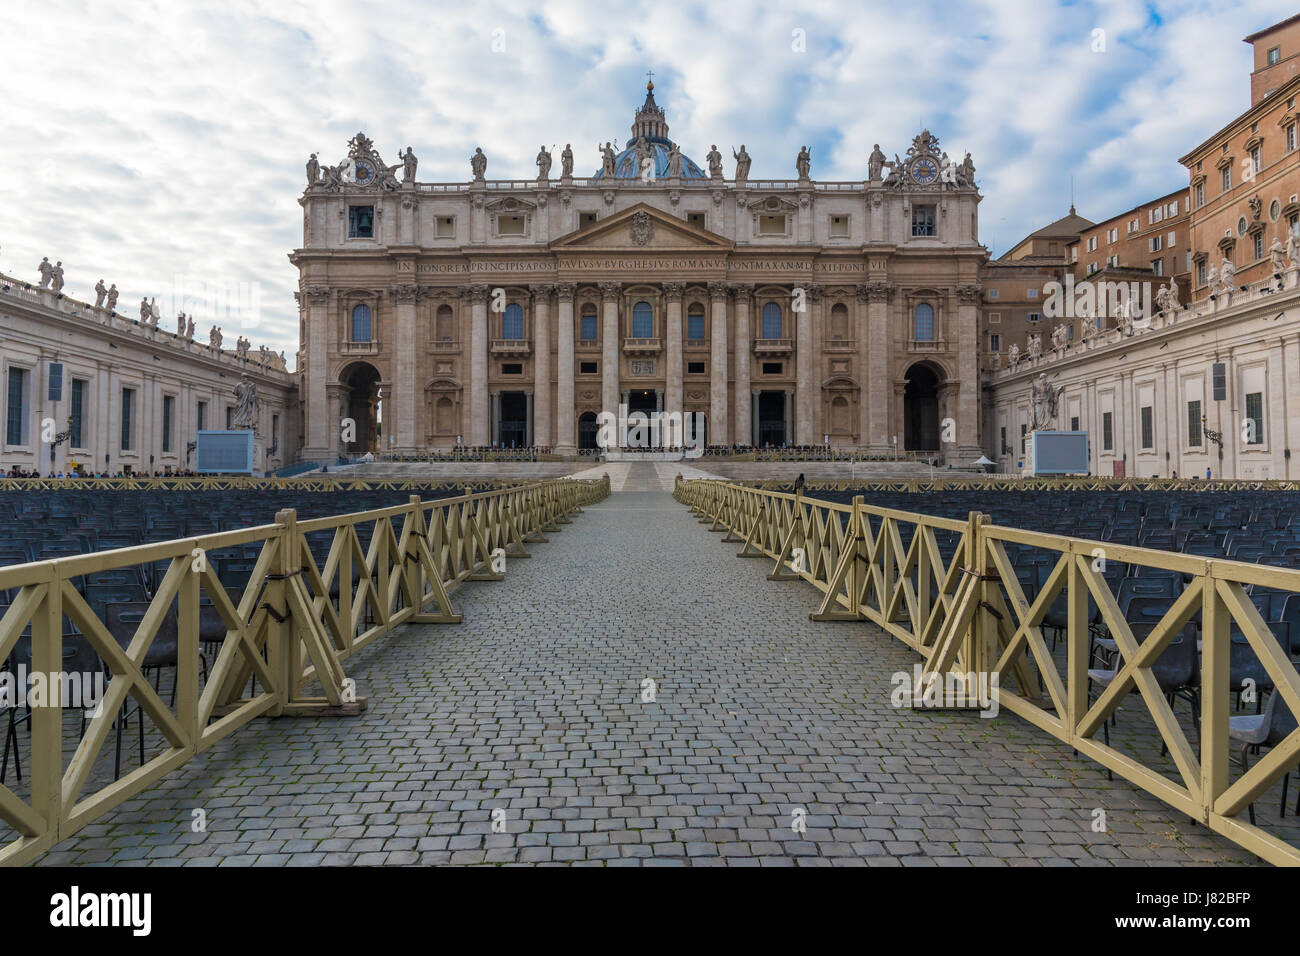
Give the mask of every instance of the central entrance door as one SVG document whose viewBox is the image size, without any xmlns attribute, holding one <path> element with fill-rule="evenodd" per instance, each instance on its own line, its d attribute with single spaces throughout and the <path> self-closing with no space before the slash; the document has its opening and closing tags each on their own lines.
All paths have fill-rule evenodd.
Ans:
<svg viewBox="0 0 1300 956">
<path fill-rule="evenodd" d="M 786 427 L 786 393 L 779 391 L 760 391 L 758 399 L 758 426 L 760 446 L 770 445 L 779 446 L 787 442 Z"/>
<path fill-rule="evenodd" d="M 628 391 L 627 398 L 627 411 L 629 419 L 633 413 L 639 412 L 645 415 L 646 419 L 645 428 L 641 433 L 644 437 L 645 447 L 650 447 L 651 443 L 662 444 L 662 436 L 652 432 L 649 425 L 658 409 L 657 393 L 652 389 L 633 389 Z M 629 424 L 629 435 L 633 432 Z"/>
<path fill-rule="evenodd" d="M 528 413 L 526 392 L 501 392 L 500 397 L 499 441 L 503 448 L 525 447 L 527 443 L 527 417 Z"/>
</svg>

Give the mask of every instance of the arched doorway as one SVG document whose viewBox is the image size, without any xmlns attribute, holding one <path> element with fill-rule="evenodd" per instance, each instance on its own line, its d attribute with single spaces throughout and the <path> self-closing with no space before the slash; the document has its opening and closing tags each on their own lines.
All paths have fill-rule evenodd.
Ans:
<svg viewBox="0 0 1300 956">
<path fill-rule="evenodd" d="M 927 363 L 916 363 L 907 369 L 904 396 L 904 446 L 907 451 L 936 452 L 940 451 L 939 393 L 943 380 L 942 371 Z"/>
<path fill-rule="evenodd" d="M 595 412 L 585 412 L 578 418 L 578 450 L 593 450 L 597 448 L 597 417 Z"/>
<path fill-rule="evenodd" d="M 368 452 L 379 453 L 380 398 L 378 385 L 381 377 L 377 369 L 365 362 L 356 362 L 345 367 L 340 374 L 340 382 L 346 390 L 343 406 L 343 415 L 354 423 L 354 441 L 342 443 L 342 454 L 349 456 L 360 456 Z"/>
</svg>

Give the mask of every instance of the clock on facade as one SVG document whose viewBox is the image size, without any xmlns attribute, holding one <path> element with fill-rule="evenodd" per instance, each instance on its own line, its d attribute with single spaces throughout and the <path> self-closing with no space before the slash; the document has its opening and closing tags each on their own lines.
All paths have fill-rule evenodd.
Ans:
<svg viewBox="0 0 1300 956">
<path fill-rule="evenodd" d="M 370 184 L 374 181 L 375 175 L 375 168 L 368 160 L 356 160 L 354 169 L 355 181 L 358 185 L 366 186 Z"/>
<path fill-rule="evenodd" d="M 910 174 L 914 181 L 921 185 L 929 185 L 937 179 L 939 174 L 939 168 L 935 160 L 929 157 L 921 157 L 914 160 L 910 167 Z"/>
</svg>

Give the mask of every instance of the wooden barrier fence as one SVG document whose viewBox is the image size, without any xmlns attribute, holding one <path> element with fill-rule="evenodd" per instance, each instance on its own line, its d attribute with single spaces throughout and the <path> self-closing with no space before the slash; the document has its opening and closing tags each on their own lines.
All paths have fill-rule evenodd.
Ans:
<svg viewBox="0 0 1300 956">
<path fill-rule="evenodd" d="M 861 496 L 844 505 L 720 481 L 679 479 L 673 495 L 715 530 L 741 545 L 738 556 L 774 559 L 770 579 L 803 579 L 823 593 L 815 620 L 867 620 L 902 641 L 925 659 L 919 689 L 934 676 L 959 683 L 980 674 L 1000 678 L 999 704 L 1177 809 L 1276 865 L 1300 865 L 1300 848 L 1247 821 L 1243 811 L 1300 763 L 1300 729 L 1294 730 L 1233 780 L 1229 769 L 1229 703 L 1238 688 L 1230 685 L 1230 626 L 1239 629 L 1291 713 L 1300 716 L 1300 672 L 1256 609 L 1246 588 L 1253 586 L 1300 594 L 1300 571 L 1066 537 L 992 525 L 986 515 L 972 512 L 965 521 L 868 506 Z M 1190 581 L 1149 633 L 1138 640 L 1096 562 L 1100 552 L 1107 561 L 1173 571 Z M 1196 616 L 1200 618 L 1199 740 L 1189 742 L 1151 668 Z M 1096 737 L 1122 702 L 1144 707 L 1177 768 L 1173 777 Z M 1037 594 L 1026 594 L 1006 549 L 1010 543 L 1055 554 L 1046 582 Z M 1093 698 L 1088 674 L 1093 635 L 1092 625 L 1099 626 L 1119 648 L 1118 675 Z M 1066 618 L 1056 623 L 1066 644 L 1064 674 L 1057 668 L 1043 633 L 1045 618 L 1063 598 Z M 946 538 L 953 556 L 945 562 L 939 536 Z"/>
<path fill-rule="evenodd" d="M 31 706 L 29 792 L 26 797 L 0 784 L 0 818 L 18 833 L 0 852 L 0 864 L 28 862 L 261 715 L 349 715 L 365 708 L 343 666 L 350 656 L 406 623 L 459 623 L 448 596 L 463 580 L 502 580 L 494 565 L 502 558 L 527 558 L 525 546 L 568 523 L 572 515 L 609 494 L 608 477 L 595 481 L 560 479 L 429 501 L 414 496 L 404 505 L 298 522 L 294 510 L 279 511 L 272 524 L 223 533 L 0 568 L 0 590 L 16 594 L 0 622 L 0 661 L 8 660 L 21 640 L 30 642 L 30 672 L 59 675 L 65 658 L 64 616 L 101 659 L 110 678 L 96 716 L 89 719 L 70 759 L 65 759 L 63 706 Z M 125 646 L 89 606 L 75 584 L 84 575 L 164 561 L 167 568 L 132 639 Z M 91 788 L 92 772 L 129 696 L 166 740 L 161 753 L 119 779 Z M 150 648 L 165 623 L 176 632 L 174 703 L 167 703 L 143 674 Z M 229 594 L 207 554 L 250 544 L 261 548 L 243 591 Z M 206 680 L 201 682 L 201 603 L 205 594 L 224 631 Z M 326 559 L 318 565 L 308 535 L 333 534 Z M 358 529 L 373 524 L 367 543 Z"/>
</svg>

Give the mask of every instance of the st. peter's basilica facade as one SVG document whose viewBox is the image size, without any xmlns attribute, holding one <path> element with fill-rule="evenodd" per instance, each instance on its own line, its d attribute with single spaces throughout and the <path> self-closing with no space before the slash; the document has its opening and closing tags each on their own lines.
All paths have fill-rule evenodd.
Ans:
<svg viewBox="0 0 1300 956">
<path fill-rule="evenodd" d="M 555 179 L 549 152 L 539 151 L 535 179 L 490 180 L 481 150 L 471 158 L 471 181 L 419 183 L 410 147 L 390 168 L 361 133 L 337 167 L 308 163 L 303 246 L 289 257 L 299 269 L 304 459 L 382 451 L 413 454 L 461 445 L 550 446 L 563 453 L 595 445 L 601 411 L 703 413 L 708 445 L 823 444 L 887 454 L 912 450 L 966 462 L 980 455 L 978 353 L 979 274 L 988 251 L 979 243 L 974 165 L 950 160 L 927 130 L 891 161 L 876 146 L 859 181 L 824 182 L 811 179 L 808 149 L 798 150 L 795 180 L 751 180 L 745 147 L 733 152 L 734 176 L 725 179 L 717 145 L 699 166 L 675 145 L 650 83 L 622 152 L 606 143 L 596 175 L 573 176 L 573 149 L 565 147 Z"/>
</svg>

